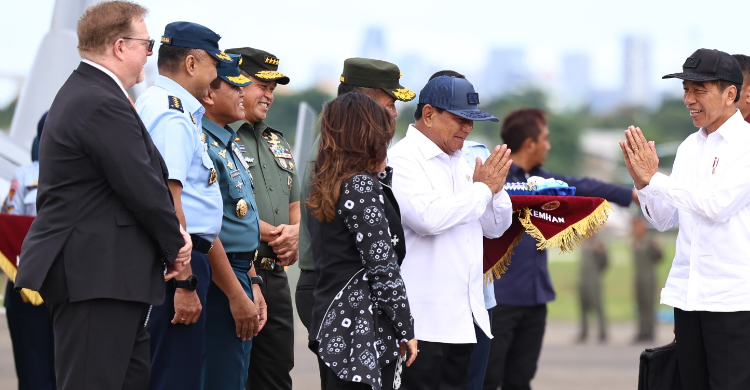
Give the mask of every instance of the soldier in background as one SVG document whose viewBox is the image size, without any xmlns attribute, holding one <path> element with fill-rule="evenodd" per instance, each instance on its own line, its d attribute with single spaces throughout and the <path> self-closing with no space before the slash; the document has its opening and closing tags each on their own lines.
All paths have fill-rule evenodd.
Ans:
<svg viewBox="0 0 750 390">
<path fill-rule="evenodd" d="M 588 313 L 595 311 L 597 316 L 599 332 L 598 339 L 599 343 L 605 343 L 607 339 L 606 318 L 603 306 L 602 291 L 602 278 L 609 262 L 606 245 L 595 235 L 582 243 L 581 248 L 581 257 L 578 286 L 581 315 L 580 332 L 578 338 L 578 342 L 585 342 L 588 336 Z"/>
<path fill-rule="evenodd" d="M 654 340 L 656 285 L 656 278 L 655 267 L 662 259 L 663 252 L 660 245 L 652 233 L 648 230 L 646 222 L 641 216 L 632 219 L 633 258 L 635 266 L 635 282 L 634 286 L 638 311 L 638 332 L 634 340 L 635 343 L 644 342 L 650 342 Z"/>
<path fill-rule="evenodd" d="M 54 368 L 54 338 L 49 310 L 45 304 L 36 306 L 24 301 L 20 293 L 14 290 L 15 284 L 8 279 L 5 295 L 4 305 L 6 309 L 6 317 L 11 338 L 19 390 L 56 390 L 56 384 Z M 36 199 L 39 171 L 38 154 L 39 142 L 47 115 L 45 112 L 38 123 L 37 135 L 33 142 L 31 154 L 32 163 L 17 168 L 12 179 L 10 192 L 2 207 L 1 214 L 36 216 Z"/>
</svg>

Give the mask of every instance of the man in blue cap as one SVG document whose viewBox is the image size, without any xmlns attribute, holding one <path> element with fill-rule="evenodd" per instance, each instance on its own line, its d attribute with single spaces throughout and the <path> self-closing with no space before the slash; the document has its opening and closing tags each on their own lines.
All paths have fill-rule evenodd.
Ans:
<svg viewBox="0 0 750 390">
<path fill-rule="evenodd" d="M 178 218 L 193 240 L 192 265 L 165 285 L 167 298 L 162 306 L 155 307 L 151 315 L 151 342 L 152 374 L 149 389 L 200 389 L 204 340 L 206 298 L 212 275 L 207 255 L 213 246 L 221 247 L 218 236 L 221 226 L 223 205 L 217 178 L 217 171 L 207 152 L 206 136 L 202 131 L 201 120 L 205 111 L 199 100 L 207 96 L 210 84 L 217 76 L 216 63 L 231 63 L 231 58 L 217 47 L 220 36 L 204 26 L 187 22 L 173 22 L 166 26 L 159 51 L 158 68 L 160 74 L 155 83 L 137 100 L 136 107 L 154 142 L 164 159 L 169 172 L 169 184 Z M 212 277 L 225 289 L 226 295 L 232 297 L 233 316 L 239 323 L 238 330 L 242 338 L 251 338 L 257 316 L 253 303 L 244 292 L 237 278 L 230 274 L 218 273 Z"/>
<path fill-rule="evenodd" d="M 247 165 L 236 142 L 236 132 L 227 125 L 245 117 L 243 101 L 244 95 L 243 87 L 251 84 L 251 80 L 240 73 L 239 64 L 241 56 L 230 54 L 232 63 L 219 63 L 217 67 L 218 76 L 210 85 L 208 94 L 201 101 L 206 110 L 202 123 L 209 154 L 217 171 L 217 183 L 220 189 L 223 202 L 223 215 L 220 240 L 209 254 L 214 280 L 209 284 L 206 313 L 206 331 L 203 362 L 203 389 L 243 390 L 247 377 L 252 342 L 249 337 L 240 337 L 241 323 L 232 316 L 231 297 L 224 292 L 233 290 L 221 283 L 233 279 L 240 283 L 247 298 L 252 300 L 255 292 L 260 295 L 259 285 L 261 281 L 251 269 L 260 240 L 260 229 L 257 206 L 253 192 L 253 184 Z M 254 336 L 258 328 L 255 324 Z"/>
<path fill-rule="evenodd" d="M 498 121 L 495 117 L 477 108 L 479 97 L 471 83 L 464 79 L 448 76 L 432 78 L 419 94 L 419 102 L 415 115 L 416 123 L 409 126 L 405 137 L 389 150 L 388 161 L 394 170 L 393 189 L 401 210 L 407 252 L 401 270 L 407 289 L 420 351 L 419 356 L 410 367 L 403 369 L 402 389 L 466 389 L 473 346 L 477 341 L 474 323 L 487 335 L 491 335 L 490 324 L 483 296 L 483 236 L 498 238 L 511 224 L 512 209 L 510 199 L 502 187 L 511 164 L 506 146 L 497 146 L 483 164 L 479 158 L 473 169 L 462 157 L 461 150 L 475 120 Z M 446 321 L 446 307 L 449 312 L 450 321 Z"/>
<path fill-rule="evenodd" d="M 43 304 L 36 306 L 21 296 L 20 292 L 15 291 L 15 284 L 8 279 L 4 302 L 8 327 L 11 338 L 19 390 L 56 390 L 56 384 L 54 368 L 54 339 L 49 309 Z M 34 139 L 31 153 L 32 163 L 18 167 L 12 177 L 10 192 L 2 207 L 1 214 L 37 216 L 36 203 L 39 172 L 38 152 L 40 139 L 47 115 L 46 111 L 38 123 L 37 135 Z"/>
</svg>

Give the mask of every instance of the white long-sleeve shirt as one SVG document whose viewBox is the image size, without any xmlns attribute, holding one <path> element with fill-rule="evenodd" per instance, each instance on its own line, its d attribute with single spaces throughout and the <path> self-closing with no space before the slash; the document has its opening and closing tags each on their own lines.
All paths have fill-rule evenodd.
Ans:
<svg viewBox="0 0 750 390">
<path fill-rule="evenodd" d="M 463 159 L 460 150 L 449 156 L 417 129 L 410 125 L 405 138 L 389 149 L 388 162 L 394 171 L 393 190 L 400 208 L 406 243 L 406 256 L 401 267 L 401 274 L 405 283 L 414 321 L 416 338 L 425 341 L 448 343 L 476 343 L 473 321 L 491 338 L 489 318 L 484 307 L 483 288 L 483 236 L 498 238 L 511 224 L 512 207 L 509 196 L 504 190 L 494 196 L 486 184 L 472 181 L 473 170 Z"/>
<path fill-rule="evenodd" d="M 661 303 L 688 311 L 732 312 L 750 310 L 750 127 L 738 111 L 713 133 L 707 135 L 705 127 L 689 136 L 679 147 L 670 177 L 659 173 L 652 178 L 649 185 L 637 192 L 645 216 L 660 231 L 665 231 L 679 222 L 679 230 L 676 243 L 675 257 L 665 286 L 661 292 Z"/>
</svg>

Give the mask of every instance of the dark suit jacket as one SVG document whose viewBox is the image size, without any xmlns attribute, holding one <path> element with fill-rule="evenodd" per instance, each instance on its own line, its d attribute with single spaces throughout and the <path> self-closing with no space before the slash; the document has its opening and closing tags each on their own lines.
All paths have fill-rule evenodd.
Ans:
<svg viewBox="0 0 750 390">
<path fill-rule="evenodd" d="M 37 204 L 38 215 L 23 243 L 16 282 L 16 288 L 40 289 L 53 262 L 62 254 L 70 302 L 102 298 L 161 304 L 164 298 L 163 261 L 173 262 L 180 247 L 184 245 L 167 183 L 167 167 L 134 108 L 116 82 L 104 72 L 82 62 L 61 88 L 51 106 L 41 141 L 39 157 L 40 169 Z"/>
</svg>

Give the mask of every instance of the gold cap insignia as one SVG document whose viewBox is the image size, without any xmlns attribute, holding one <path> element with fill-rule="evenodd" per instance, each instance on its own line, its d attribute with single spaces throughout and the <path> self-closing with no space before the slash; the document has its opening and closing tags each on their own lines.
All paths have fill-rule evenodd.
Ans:
<svg viewBox="0 0 750 390">
<path fill-rule="evenodd" d="M 416 93 L 411 90 L 407 88 L 400 88 L 395 91 L 392 92 L 397 99 L 407 101 L 414 99 L 416 95 Z"/>
<path fill-rule="evenodd" d="M 265 70 L 263 71 L 259 71 L 259 72 L 255 74 L 255 77 L 262 79 L 273 79 L 285 77 L 285 75 L 277 71 L 271 71 Z"/>
<path fill-rule="evenodd" d="M 218 175 L 216 170 L 214 169 L 216 168 L 211 168 L 208 184 L 208 186 L 210 186 L 214 184 L 217 180 Z"/>
<path fill-rule="evenodd" d="M 216 54 L 216 58 L 217 57 L 221 59 L 230 61 L 231 59 L 224 51 L 220 51 L 220 52 Z"/>
<path fill-rule="evenodd" d="M 171 37 L 167 37 L 163 36 L 162 35 L 161 40 L 162 43 L 171 44 L 172 39 Z"/>
<path fill-rule="evenodd" d="M 247 202 L 243 199 L 241 199 L 237 202 L 236 209 L 236 213 L 239 218 L 243 218 L 247 214 L 248 208 Z"/>
<path fill-rule="evenodd" d="M 345 82 L 345 78 L 342 74 L 342 76 L 340 76 L 340 82 Z"/>
<path fill-rule="evenodd" d="M 238 84 L 242 84 L 246 83 L 251 82 L 250 79 L 249 79 L 243 75 L 240 74 L 239 76 L 226 76 L 227 79 L 233 82 Z"/>
<path fill-rule="evenodd" d="M 241 56 L 238 63 L 238 65 L 241 65 L 243 61 L 243 59 Z"/>
<path fill-rule="evenodd" d="M 271 65 L 279 65 L 279 59 L 273 57 L 267 56 L 265 56 L 265 58 L 264 62 Z"/>
</svg>

